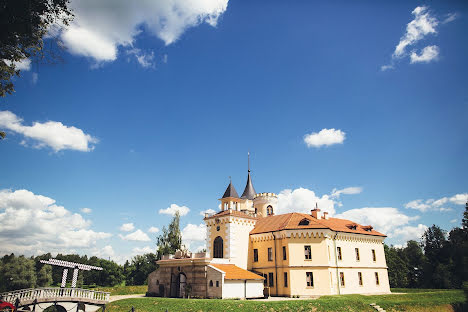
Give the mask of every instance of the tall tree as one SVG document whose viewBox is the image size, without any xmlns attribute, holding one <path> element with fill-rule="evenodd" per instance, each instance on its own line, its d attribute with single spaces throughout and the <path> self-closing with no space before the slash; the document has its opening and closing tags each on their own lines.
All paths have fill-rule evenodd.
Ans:
<svg viewBox="0 0 468 312">
<path fill-rule="evenodd" d="M 408 287 L 415 288 L 420 287 L 423 282 L 423 269 L 425 261 L 425 257 L 419 243 L 413 240 L 407 241 L 407 245 L 402 251 L 402 255 L 406 260 L 407 265 L 408 269 Z"/>
<path fill-rule="evenodd" d="M 73 15 L 69 7 L 69 0 L 0 0 L 0 96 L 3 97 L 7 94 L 14 92 L 14 86 L 12 80 L 13 76 L 19 76 L 20 72 L 17 64 L 22 61 L 33 58 L 43 58 L 49 56 L 54 57 L 52 48 L 45 50 L 43 38 L 53 25 L 68 25 L 73 17 Z"/>
<path fill-rule="evenodd" d="M 408 286 L 408 277 L 409 275 L 408 266 L 406 262 L 406 258 L 401 256 L 401 254 L 397 248 L 390 246 L 384 245 L 385 257 L 387 263 L 388 269 L 388 275 L 390 287 L 394 288 L 398 287 L 399 288 L 404 288 Z"/>
<path fill-rule="evenodd" d="M 12 255 L 3 257 L 2 262 L 0 269 L 0 281 L 2 281 L 0 284 L 1 291 L 18 290 L 16 289 L 32 288 L 36 286 L 36 278 L 35 265 L 34 261 L 23 256 L 15 257 L 12 253 Z"/>
<path fill-rule="evenodd" d="M 425 286 L 433 288 L 451 288 L 451 273 L 449 269 L 450 256 L 449 247 L 446 237 L 446 232 L 436 225 L 433 225 L 427 229 L 423 235 L 422 240 L 422 244 L 426 260 L 424 267 L 424 272 Z"/>
<path fill-rule="evenodd" d="M 182 238 L 180 228 L 180 216 L 177 211 L 168 227 L 169 228 L 163 227 L 162 232 L 157 238 L 157 259 L 160 260 L 164 254 L 174 254 L 178 250 L 182 249 Z"/>
</svg>

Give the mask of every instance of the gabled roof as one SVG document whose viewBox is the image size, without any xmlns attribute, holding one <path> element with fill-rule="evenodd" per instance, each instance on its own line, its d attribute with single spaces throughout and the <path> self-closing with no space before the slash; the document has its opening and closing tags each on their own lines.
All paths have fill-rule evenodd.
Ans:
<svg viewBox="0 0 468 312">
<path fill-rule="evenodd" d="M 329 229 L 333 231 L 351 233 L 379 236 L 387 236 L 372 229 L 372 227 L 367 226 L 363 226 L 348 220 L 335 218 L 323 219 L 317 219 L 307 214 L 293 212 L 285 214 L 268 216 L 264 218 L 260 218 L 256 223 L 255 228 L 249 234 L 257 234 L 276 231 L 298 229 Z M 298 225 L 304 219 L 309 219 L 309 225 Z M 351 224 L 356 224 L 356 229 L 354 230 L 347 227 Z"/>
<path fill-rule="evenodd" d="M 232 197 L 237 198 L 239 198 L 238 194 L 236 190 L 232 184 L 232 181 L 231 181 L 228 186 L 222 198 Z"/>
<path fill-rule="evenodd" d="M 265 279 L 263 277 L 251 272 L 238 267 L 233 264 L 215 264 L 211 263 L 210 265 L 224 272 L 225 272 L 225 280 L 261 280 Z"/>
<path fill-rule="evenodd" d="M 255 190 L 252 183 L 250 173 L 250 169 L 248 172 L 247 182 L 245 188 L 241 197 L 242 199 L 246 199 L 253 200 L 256 194 Z"/>
</svg>

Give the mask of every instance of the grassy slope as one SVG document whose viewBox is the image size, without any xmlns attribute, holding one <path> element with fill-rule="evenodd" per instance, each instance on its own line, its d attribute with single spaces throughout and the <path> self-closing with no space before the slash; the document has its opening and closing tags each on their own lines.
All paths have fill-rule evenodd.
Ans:
<svg viewBox="0 0 468 312">
<path fill-rule="evenodd" d="M 299 300 L 267 302 L 231 300 L 201 299 L 140 298 L 120 300 L 109 304 L 106 311 L 115 312 L 128 312 L 133 306 L 137 312 L 142 311 L 166 311 L 166 309 L 171 312 L 182 311 L 261 311 L 269 312 L 278 311 L 284 312 L 291 311 L 326 311 L 330 312 L 347 311 L 375 311 L 368 305 L 371 303 L 376 303 L 388 311 L 453 311 L 451 304 L 462 304 L 465 300 L 462 290 L 429 290 L 409 291 L 405 288 L 392 291 L 405 292 L 409 294 L 395 295 L 373 296 L 352 295 L 334 296 L 324 296 L 316 300 Z"/>
<path fill-rule="evenodd" d="M 110 292 L 110 296 L 117 295 L 121 295 L 140 294 L 144 294 L 147 292 L 148 286 L 146 285 L 141 285 L 137 286 L 125 286 L 105 287 L 98 287 L 91 289 L 94 290 L 99 291 Z"/>
</svg>

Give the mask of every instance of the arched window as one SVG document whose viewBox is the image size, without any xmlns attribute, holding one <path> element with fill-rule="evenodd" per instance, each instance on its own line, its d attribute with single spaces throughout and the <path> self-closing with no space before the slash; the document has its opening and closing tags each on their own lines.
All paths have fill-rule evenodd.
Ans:
<svg viewBox="0 0 468 312">
<path fill-rule="evenodd" d="M 223 258 L 223 239 L 219 236 L 217 237 L 216 237 L 213 243 L 213 257 L 216 258 Z"/>
<path fill-rule="evenodd" d="M 210 280 L 209 285 L 211 287 L 213 287 L 213 282 L 214 281 Z"/>
<path fill-rule="evenodd" d="M 267 205 L 267 215 L 273 215 L 273 208 L 270 204 L 268 207 Z"/>
<path fill-rule="evenodd" d="M 303 219 L 299 222 L 299 225 L 309 225 L 309 220 L 305 218 Z"/>
</svg>

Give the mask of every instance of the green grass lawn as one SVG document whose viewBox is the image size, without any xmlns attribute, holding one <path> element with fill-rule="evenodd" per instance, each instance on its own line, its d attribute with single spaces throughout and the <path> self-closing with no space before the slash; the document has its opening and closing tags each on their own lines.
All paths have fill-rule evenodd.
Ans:
<svg viewBox="0 0 468 312">
<path fill-rule="evenodd" d="M 124 286 L 104 287 L 100 287 L 92 288 L 92 290 L 108 292 L 110 292 L 110 295 L 121 295 L 140 294 L 144 294 L 147 292 L 148 286 L 146 285 L 140 285 L 138 286 Z"/>
<path fill-rule="evenodd" d="M 402 292 L 406 294 L 398 294 L 374 296 L 353 295 L 331 296 L 323 296 L 316 300 L 300 300 L 263 302 L 248 300 L 191 299 L 151 298 L 138 298 L 121 300 L 108 304 L 106 311 L 115 312 L 129 312 L 133 306 L 136 311 L 164 311 L 174 312 L 181 311 L 250 311 L 272 312 L 277 311 L 285 312 L 290 311 L 325 311 L 330 312 L 347 311 L 363 311 L 376 312 L 368 304 L 376 303 L 389 312 L 404 311 L 412 312 L 447 311 L 462 311 L 461 306 L 465 301 L 463 290 L 421 290 L 393 289 L 392 292 Z"/>
</svg>

